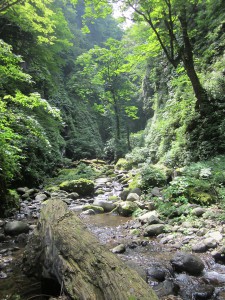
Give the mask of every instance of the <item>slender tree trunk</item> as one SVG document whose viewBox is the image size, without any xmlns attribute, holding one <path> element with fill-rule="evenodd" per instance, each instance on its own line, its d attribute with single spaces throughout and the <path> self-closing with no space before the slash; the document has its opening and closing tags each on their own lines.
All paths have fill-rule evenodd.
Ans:
<svg viewBox="0 0 225 300">
<path fill-rule="evenodd" d="M 184 64 L 185 69 L 190 80 L 193 88 L 196 99 L 197 99 L 196 104 L 196 109 L 199 110 L 201 114 L 204 114 L 204 112 L 208 104 L 208 97 L 206 92 L 204 88 L 203 88 L 195 69 L 194 63 L 192 46 L 190 40 L 188 33 L 187 26 L 186 9 L 184 8 L 179 18 L 180 24 L 181 24 L 183 40 L 184 45 L 183 46 L 182 60 Z"/>
</svg>

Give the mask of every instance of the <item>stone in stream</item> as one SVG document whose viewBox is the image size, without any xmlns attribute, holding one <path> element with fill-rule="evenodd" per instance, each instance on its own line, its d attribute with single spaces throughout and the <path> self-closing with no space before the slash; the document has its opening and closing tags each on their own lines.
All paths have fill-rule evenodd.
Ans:
<svg viewBox="0 0 225 300">
<path fill-rule="evenodd" d="M 4 228 L 4 231 L 6 235 L 14 236 L 19 234 L 22 233 L 28 233 L 29 231 L 29 225 L 26 223 L 22 221 L 9 221 L 11 222 L 7 222 Z"/>
<path fill-rule="evenodd" d="M 119 196 L 121 199 L 121 200 L 125 201 L 126 200 L 129 193 L 129 190 L 122 190 L 124 191 L 120 192 Z"/>
<path fill-rule="evenodd" d="M 0 233 L 0 242 L 2 242 L 6 240 L 6 238 L 4 234 L 2 233 Z"/>
<path fill-rule="evenodd" d="M 88 204 L 86 205 L 84 205 L 82 209 L 84 211 L 92 210 L 95 211 L 93 212 L 97 214 L 100 213 L 104 213 L 104 208 L 103 208 L 99 206 Z"/>
<path fill-rule="evenodd" d="M 138 201 L 140 200 L 140 196 L 138 194 L 134 193 L 129 193 L 126 200 L 129 201 L 133 202 Z"/>
<path fill-rule="evenodd" d="M 114 253 L 124 253 L 126 250 L 126 248 L 124 244 L 121 244 L 117 246 L 110 250 Z"/>
<path fill-rule="evenodd" d="M 69 198 L 75 200 L 78 198 L 79 198 L 79 194 L 75 192 L 71 193 L 70 192 L 67 196 L 66 194 L 66 198 Z"/>
<path fill-rule="evenodd" d="M 39 193 L 41 194 L 37 194 L 35 197 L 35 200 L 38 201 L 43 201 L 47 199 L 49 197 L 45 194 L 43 193 Z"/>
<path fill-rule="evenodd" d="M 140 188 L 135 188 L 131 190 L 130 193 L 134 193 L 138 195 L 139 196 L 143 195 L 142 194 L 142 192 Z"/>
<path fill-rule="evenodd" d="M 203 208 L 201 207 L 198 207 L 194 208 L 191 212 L 192 214 L 198 217 L 200 217 L 207 211 Z"/>
<path fill-rule="evenodd" d="M 164 225 L 162 224 L 155 224 L 151 225 L 148 225 L 144 230 L 144 234 L 142 235 L 147 236 L 156 236 L 162 233 L 163 233 L 164 229 Z"/>
<path fill-rule="evenodd" d="M 129 201 L 122 201 L 124 202 L 120 202 L 118 206 L 118 213 L 122 216 L 126 216 L 124 217 L 131 216 L 134 211 L 138 209 L 138 205 L 136 203 Z"/>
<path fill-rule="evenodd" d="M 151 211 L 144 214 L 139 217 L 138 220 L 143 224 L 150 222 L 148 221 L 152 219 L 152 215 L 153 216 L 158 218 L 158 212 L 157 214 L 156 210 L 152 211 Z"/>
<path fill-rule="evenodd" d="M 98 199 L 96 198 L 93 203 L 94 206 L 99 206 L 103 208 L 105 212 L 109 212 L 113 210 L 115 207 L 116 209 L 116 204 L 114 202 L 102 199 Z"/>
<path fill-rule="evenodd" d="M 202 272 L 204 268 L 204 264 L 202 260 L 198 257 L 192 254 L 179 252 L 181 253 L 174 254 L 176 255 L 170 261 L 174 270 L 178 272 L 180 272 L 184 271 L 192 275 L 200 275 Z"/>
</svg>

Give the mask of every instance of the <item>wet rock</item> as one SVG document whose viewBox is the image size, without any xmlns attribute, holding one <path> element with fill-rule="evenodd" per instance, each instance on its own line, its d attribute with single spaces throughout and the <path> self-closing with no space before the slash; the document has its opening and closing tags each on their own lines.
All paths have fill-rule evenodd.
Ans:
<svg viewBox="0 0 225 300">
<path fill-rule="evenodd" d="M 5 223 L 5 221 L 0 219 L 0 227 L 3 227 Z"/>
<path fill-rule="evenodd" d="M 192 295 L 192 299 L 195 300 L 205 300 L 210 299 L 213 295 L 215 288 L 211 285 L 207 285 L 203 284 L 205 285 L 201 285 L 195 289 L 197 290 L 193 292 Z"/>
<path fill-rule="evenodd" d="M 160 242 L 161 244 L 165 244 L 169 243 L 173 241 L 175 237 L 173 234 L 171 234 L 166 236 L 162 238 L 161 238 Z"/>
<path fill-rule="evenodd" d="M 17 189 L 17 193 L 21 195 L 25 194 L 28 189 L 27 187 L 20 187 L 18 188 Z"/>
<path fill-rule="evenodd" d="M 179 289 L 178 285 L 175 284 L 173 280 L 168 279 L 164 281 L 153 287 L 154 290 L 159 298 L 169 295 L 173 294 L 176 295 Z"/>
<path fill-rule="evenodd" d="M 154 210 L 155 211 L 151 211 L 144 214 L 137 219 L 143 224 L 147 223 L 151 220 L 153 216 L 158 218 L 158 213 Z"/>
<path fill-rule="evenodd" d="M 42 193 L 39 193 L 41 194 L 37 194 L 35 197 L 35 200 L 38 201 L 42 202 L 43 201 L 49 198 L 48 197 L 46 194 Z"/>
<path fill-rule="evenodd" d="M 131 190 L 130 193 L 134 193 L 138 195 L 139 196 L 143 195 L 142 194 L 142 192 L 140 188 L 135 188 Z"/>
<path fill-rule="evenodd" d="M 164 229 L 164 225 L 162 224 L 154 224 L 152 225 L 148 225 L 144 230 L 144 236 L 156 236 L 162 233 L 163 233 Z"/>
<path fill-rule="evenodd" d="M 146 271 L 147 278 L 151 280 L 156 280 L 160 282 L 164 281 L 166 276 L 166 271 L 163 269 L 159 267 L 161 266 L 153 266 L 149 268 Z"/>
<path fill-rule="evenodd" d="M 197 207 L 193 209 L 191 213 L 196 216 L 199 217 L 200 217 L 207 211 L 203 208 L 201 207 Z"/>
<path fill-rule="evenodd" d="M 110 250 L 114 253 L 124 253 L 126 250 L 126 248 L 124 244 L 121 244 L 117 246 Z"/>
<path fill-rule="evenodd" d="M 75 200 L 78 198 L 79 198 L 79 194 L 75 192 L 71 193 L 70 193 L 65 197 L 68 198 Z"/>
<path fill-rule="evenodd" d="M 6 238 L 4 234 L 2 233 L 0 233 L 0 242 L 2 242 L 6 240 Z"/>
<path fill-rule="evenodd" d="M 140 196 L 138 194 L 134 193 L 129 193 L 126 200 L 129 201 L 133 202 L 138 201 L 140 200 Z"/>
<path fill-rule="evenodd" d="M 206 246 L 204 242 L 198 242 L 198 243 L 192 246 L 192 251 L 195 252 L 206 252 L 208 248 Z"/>
<path fill-rule="evenodd" d="M 175 254 L 175 255 L 170 261 L 174 270 L 178 272 L 180 272 L 184 271 L 192 275 L 200 275 L 204 268 L 204 264 L 202 260 L 198 257 L 192 254 L 186 253 L 181 253 L 183 252 Z"/>
<path fill-rule="evenodd" d="M 19 244 L 20 245 L 26 245 L 28 240 L 28 235 L 24 233 L 22 233 L 18 235 L 15 239 L 15 243 Z"/>
<path fill-rule="evenodd" d="M 80 215 L 95 215 L 95 211 L 93 209 L 89 209 L 87 210 L 82 212 Z"/>
<path fill-rule="evenodd" d="M 99 206 L 103 208 L 105 212 L 109 212 L 113 210 L 115 207 L 116 209 L 116 204 L 114 202 L 102 199 L 95 199 L 93 203 L 94 206 Z"/>
<path fill-rule="evenodd" d="M 123 201 L 125 202 L 121 202 L 118 207 L 118 213 L 121 215 L 127 217 L 125 216 L 130 216 L 134 211 L 138 209 L 138 205 L 136 203 L 129 201 Z"/>
<path fill-rule="evenodd" d="M 4 231 L 6 235 L 14 236 L 19 234 L 22 233 L 28 233 L 29 231 L 29 225 L 26 223 L 22 221 L 11 221 L 5 224 Z"/>
<path fill-rule="evenodd" d="M 205 272 L 204 276 L 204 280 L 205 279 L 211 284 L 215 285 L 224 284 L 225 282 L 225 274 L 222 274 L 215 271 L 208 271 L 210 272 Z"/>
<path fill-rule="evenodd" d="M 224 246 L 220 247 L 221 248 L 215 250 L 211 253 L 216 262 L 219 263 L 224 264 L 225 262 L 225 246 Z"/>
<path fill-rule="evenodd" d="M 129 193 L 130 193 L 129 190 L 123 190 L 123 191 L 119 193 L 119 198 L 120 196 L 121 200 L 125 201 L 126 200 Z"/>
</svg>

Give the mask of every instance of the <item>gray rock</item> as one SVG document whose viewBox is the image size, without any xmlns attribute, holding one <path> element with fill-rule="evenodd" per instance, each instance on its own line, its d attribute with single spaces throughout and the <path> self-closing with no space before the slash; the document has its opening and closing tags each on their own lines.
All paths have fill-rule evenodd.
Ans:
<svg viewBox="0 0 225 300">
<path fill-rule="evenodd" d="M 17 189 L 17 193 L 21 195 L 25 194 L 28 189 L 27 187 L 20 187 L 18 188 Z"/>
<path fill-rule="evenodd" d="M 114 202 L 102 199 L 95 199 L 93 203 L 93 205 L 102 207 L 103 208 L 105 212 L 109 212 L 113 210 L 116 206 L 116 204 Z"/>
<path fill-rule="evenodd" d="M 126 200 L 129 201 L 133 202 L 138 201 L 140 200 L 140 196 L 138 194 L 134 193 L 129 193 Z"/>
<path fill-rule="evenodd" d="M 217 247 L 217 243 L 216 240 L 210 237 L 208 238 L 203 240 L 203 242 L 209 250 L 211 248 L 216 248 Z"/>
<path fill-rule="evenodd" d="M 195 252 L 206 252 L 208 248 L 206 246 L 204 242 L 200 242 L 198 243 L 193 245 L 192 247 L 192 251 Z"/>
<path fill-rule="evenodd" d="M 135 188 L 131 190 L 130 193 L 134 193 L 138 195 L 139 196 L 141 196 L 142 192 L 140 188 Z"/>
<path fill-rule="evenodd" d="M 167 296 L 173 294 L 175 290 L 178 290 L 178 288 L 174 281 L 170 279 L 166 279 L 166 280 L 162 282 L 155 286 L 153 286 L 153 288 L 155 291 L 157 295 L 160 299 L 165 296 Z"/>
<path fill-rule="evenodd" d="M 35 197 L 35 201 L 40 201 L 41 202 L 49 198 L 48 197 L 46 194 L 42 193 L 39 194 L 38 193 Z"/>
<path fill-rule="evenodd" d="M 0 233 L 0 242 L 2 242 L 6 240 L 6 238 L 4 234 L 2 233 Z"/>
<path fill-rule="evenodd" d="M 5 221 L 0 219 L 0 227 L 3 227 L 5 223 Z"/>
<path fill-rule="evenodd" d="M 161 192 L 159 188 L 158 187 L 154 187 L 151 191 L 152 196 L 159 197 L 161 196 Z"/>
<path fill-rule="evenodd" d="M 170 261 L 175 271 L 180 272 L 184 271 L 192 275 L 200 275 L 204 268 L 204 264 L 202 260 L 198 257 L 192 254 L 184 253 L 181 252 L 181 253 L 174 254 L 176 255 Z"/>
<path fill-rule="evenodd" d="M 157 217 L 158 217 L 158 213 L 154 210 L 155 211 L 151 211 L 144 214 L 138 218 L 139 221 L 144 224 L 149 222 L 152 218 L 152 216 Z"/>
<path fill-rule="evenodd" d="M 70 193 L 65 197 L 68 198 L 75 200 L 78 198 L 79 198 L 79 194 L 75 192 L 71 193 Z"/>
<path fill-rule="evenodd" d="M 164 225 L 162 224 L 152 224 L 154 225 L 150 225 L 145 228 L 144 232 L 144 236 L 156 236 L 162 233 L 163 233 L 164 229 Z"/>
<path fill-rule="evenodd" d="M 114 253 L 124 253 L 126 250 L 126 248 L 124 244 L 121 244 L 117 246 L 110 250 Z"/>
<path fill-rule="evenodd" d="M 147 277 L 150 277 L 150 279 L 156 280 L 161 282 L 165 280 L 166 274 L 165 270 L 164 270 L 161 268 L 157 266 L 153 266 L 149 268 L 146 271 Z"/>
<path fill-rule="evenodd" d="M 192 210 L 192 214 L 198 217 L 200 217 L 207 211 L 203 208 L 201 207 L 197 207 Z"/>
<path fill-rule="evenodd" d="M 130 193 L 129 190 L 122 190 L 124 191 L 120 192 L 119 196 L 121 199 L 121 200 L 125 201 L 126 200 L 129 193 Z"/>
<path fill-rule="evenodd" d="M 28 233 L 29 231 L 29 225 L 26 223 L 22 221 L 11 221 L 5 224 L 4 231 L 6 235 L 14 236 L 19 234 L 22 233 Z"/>
</svg>

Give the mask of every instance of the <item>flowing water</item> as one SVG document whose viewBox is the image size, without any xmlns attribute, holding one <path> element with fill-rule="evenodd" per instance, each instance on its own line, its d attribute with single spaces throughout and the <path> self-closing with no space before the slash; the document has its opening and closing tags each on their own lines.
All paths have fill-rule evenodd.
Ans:
<svg viewBox="0 0 225 300">
<path fill-rule="evenodd" d="M 131 232 L 136 228 L 136 222 L 131 218 L 119 216 L 115 214 L 98 214 L 96 215 L 82 215 L 81 218 L 88 228 L 99 240 L 103 244 L 109 249 L 111 249 L 120 244 L 124 244 L 126 248 L 125 252 L 117 255 L 127 264 L 136 270 L 140 275 L 145 280 L 158 291 L 159 299 L 167 299 L 164 295 L 165 291 L 173 290 L 174 294 L 179 294 L 179 297 L 174 299 L 194 300 L 203 299 L 220 300 L 225 299 L 225 265 L 216 264 L 211 255 L 206 253 L 200 255 L 204 262 L 205 266 L 205 270 L 203 276 L 199 277 L 190 276 L 186 274 L 174 274 L 170 264 L 170 260 L 173 256 L 176 250 L 168 245 L 161 244 L 157 238 L 151 238 L 135 235 Z M 7 241 L 0 243 L 0 300 L 45 300 L 50 297 L 43 295 L 42 283 L 26 277 L 21 270 L 21 260 L 24 246 L 15 242 L 15 238 L 11 238 Z M 110 195 L 118 195 L 123 188 L 117 181 L 109 184 L 108 179 L 101 179 L 96 180 L 96 188 L 102 187 L 104 194 L 96 197 L 107 200 Z M 163 282 L 157 282 L 148 277 L 148 269 L 155 265 L 168 273 L 168 279 Z M 209 297 L 206 292 L 198 293 L 193 292 L 201 285 L 209 285 L 215 288 L 213 295 Z M 91 202 L 90 199 L 82 199 L 69 204 L 72 209 L 76 208 L 78 215 L 84 201 Z M 183 289 L 178 292 L 175 291 L 176 283 Z M 6 264 L 8 267 L 1 271 L 1 264 Z M 32 218 L 28 220 L 32 223 L 35 221 Z M 23 204 L 24 210 L 28 208 Z M 16 216 L 21 218 L 21 215 Z"/>
</svg>

